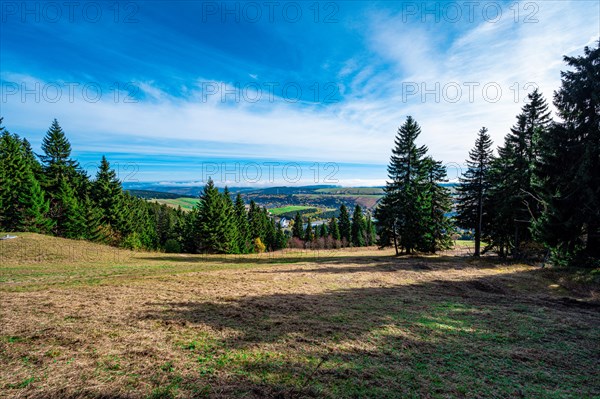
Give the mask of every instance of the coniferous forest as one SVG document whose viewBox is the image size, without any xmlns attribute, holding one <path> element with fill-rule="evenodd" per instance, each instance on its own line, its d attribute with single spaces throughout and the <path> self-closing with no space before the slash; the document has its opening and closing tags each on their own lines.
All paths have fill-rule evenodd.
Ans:
<svg viewBox="0 0 600 399">
<path fill-rule="evenodd" d="M 393 246 L 397 254 L 435 253 L 452 247 L 452 235 L 459 229 L 473 232 L 476 256 L 492 252 L 515 259 L 542 257 L 556 265 L 596 265 L 600 256 L 600 48 L 585 48 L 583 56 L 565 57 L 566 71 L 562 72 L 562 83 L 552 98 L 558 117 L 552 118 L 548 102 L 538 89 L 531 92 L 502 144 L 494 151 L 494 145 L 486 128 L 482 127 L 477 134 L 454 198 L 443 184 L 448 179 L 442 161 L 433 159 L 419 139 L 421 127 L 410 115 L 399 129 L 392 150 L 384 196 L 376 209 L 374 220 L 358 206 L 350 211 L 342 204 L 338 217 L 318 226 L 297 214 L 290 232 L 286 232 L 267 212 L 253 202 L 245 204 L 239 193 L 234 199 L 226 187 L 222 192 L 209 180 L 200 196 L 199 204 L 189 213 L 137 198 L 125 191 L 107 159 L 103 156 L 95 176 L 89 176 L 71 156 L 71 145 L 58 120 L 53 121 L 41 144 L 42 154 L 35 154 L 27 139 L 11 132 L 0 124 L 0 229 L 7 231 L 36 232 L 74 239 L 88 240 L 133 249 L 163 250 L 169 252 L 241 254 L 277 250 L 291 246 L 297 248 L 337 248 L 347 246 L 361 247 L 377 244 L 381 247 Z M 457 217 L 450 217 L 454 207 Z"/>
</svg>

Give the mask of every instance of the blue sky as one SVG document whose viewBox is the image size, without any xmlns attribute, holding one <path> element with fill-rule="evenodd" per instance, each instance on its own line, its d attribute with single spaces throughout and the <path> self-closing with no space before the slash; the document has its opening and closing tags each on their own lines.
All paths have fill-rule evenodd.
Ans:
<svg viewBox="0 0 600 399">
<path fill-rule="evenodd" d="M 73 144 L 74 154 L 91 172 L 103 153 L 120 169 L 123 180 L 156 181 L 201 181 L 206 168 L 223 167 L 240 172 L 225 174 L 220 185 L 271 185 L 291 182 L 282 173 L 286 166 L 302 170 L 302 178 L 294 184 L 315 184 L 315 169 L 321 169 L 316 183 L 352 185 L 383 184 L 394 135 L 408 114 L 422 125 L 421 143 L 428 146 L 432 155 L 448 165 L 454 178 L 481 126 L 487 126 L 496 144 L 500 145 L 529 91 L 537 85 L 549 100 L 560 83 L 562 56 L 580 54 L 585 45 L 593 45 L 600 35 L 600 7 L 597 1 L 497 2 L 371 2 L 349 1 L 321 2 L 159 2 L 0 2 L 0 76 L 2 88 L 0 111 L 7 129 L 28 137 L 36 149 L 53 118 L 57 118 Z M 277 162 L 276 181 L 246 179 L 242 172 L 267 162 Z M 325 182 L 325 165 L 336 163 L 335 174 Z M 270 167 L 262 165 L 262 175 L 266 177 Z"/>
</svg>

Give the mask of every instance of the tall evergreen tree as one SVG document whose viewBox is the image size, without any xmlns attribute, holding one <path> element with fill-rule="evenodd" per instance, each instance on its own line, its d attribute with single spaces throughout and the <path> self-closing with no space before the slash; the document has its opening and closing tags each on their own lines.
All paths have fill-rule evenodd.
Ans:
<svg viewBox="0 0 600 399">
<path fill-rule="evenodd" d="M 312 225 L 312 221 L 310 217 L 308 217 L 307 222 L 307 226 L 305 230 L 304 240 L 308 243 L 313 241 L 315 237 L 315 236 Z"/>
<path fill-rule="evenodd" d="M 196 230 L 198 234 L 198 249 L 204 252 L 213 253 L 231 253 L 233 244 L 229 231 L 227 231 L 231 225 L 231 215 L 227 211 L 224 199 L 215 186 L 213 180 L 209 179 L 203 190 L 197 205 L 197 211 Z"/>
<path fill-rule="evenodd" d="M 424 232 L 423 241 L 421 245 L 421 250 L 428 252 L 434 253 L 438 251 L 451 248 L 453 244 L 451 236 L 453 229 L 452 223 L 450 219 L 447 215 L 452 209 L 452 204 L 450 191 L 439 183 L 447 181 L 446 176 L 446 169 L 440 161 L 436 161 L 429 156 L 424 159 L 423 166 L 425 177 L 424 185 L 425 205 L 425 214 L 423 220 L 424 224 L 423 228 Z"/>
<path fill-rule="evenodd" d="M 6 231 L 27 231 L 43 233 L 51 231 L 52 223 L 48 218 L 49 205 L 39 184 L 34 175 L 31 162 L 28 158 L 27 148 L 17 135 L 12 135 L 3 128 L 0 138 L 0 177 L 2 185 L 0 192 L 0 224 Z"/>
<path fill-rule="evenodd" d="M 102 223 L 111 225 L 114 229 L 118 227 L 123 216 L 124 209 L 122 208 L 123 202 L 121 197 L 122 193 L 121 184 L 114 170 L 110 168 L 110 165 L 105 156 L 102 156 L 101 162 L 94 181 L 91 186 L 91 198 L 97 205 L 101 211 L 102 215 L 101 219 Z"/>
<path fill-rule="evenodd" d="M 65 178 L 59 179 L 59 186 L 55 198 L 58 205 L 56 220 L 56 234 L 66 238 L 79 239 L 85 238 L 85 221 L 81 206 L 78 199 L 75 195 L 71 186 Z"/>
<path fill-rule="evenodd" d="M 350 244 L 351 240 L 351 226 L 350 217 L 347 209 L 344 203 L 340 207 L 340 214 L 338 218 L 338 224 L 340 235 L 340 239 L 345 240 L 348 245 Z"/>
<path fill-rule="evenodd" d="M 530 229 L 532 220 L 539 216 L 539 208 L 533 185 L 533 171 L 535 162 L 539 155 L 538 144 L 539 138 L 544 135 L 551 123 L 550 113 L 546 101 L 536 88 L 528 97 L 528 101 L 517 118 L 517 122 L 505 139 L 504 146 L 498 149 L 499 156 L 493 164 L 491 179 L 494 183 L 491 189 L 492 214 L 492 227 L 490 235 L 493 244 L 500 249 L 502 255 L 505 249 L 510 253 L 516 255 L 522 242 L 531 241 Z"/>
<path fill-rule="evenodd" d="M 376 235 L 375 226 L 372 220 L 372 218 L 370 214 L 368 214 L 366 218 L 366 224 L 365 241 L 365 245 L 370 246 L 375 244 L 376 240 Z"/>
<path fill-rule="evenodd" d="M 457 189 L 458 195 L 457 216 L 457 220 L 460 227 L 472 229 L 475 231 L 475 251 L 474 256 L 480 256 L 481 251 L 480 246 L 483 232 L 486 226 L 490 222 L 488 210 L 489 198 L 489 191 L 492 184 L 490 180 L 490 171 L 493 158 L 492 147 L 492 141 L 488 133 L 487 128 L 483 127 L 480 130 L 473 149 L 469 153 L 469 158 L 467 161 L 467 169 L 460 178 L 460 183 Z"/>
<path fill-rule="evenodd" d="M 329 224 L 328 230 L 331 235 L 332 239 L 340 241 L 341 237 L 338 224 L 337 222 L 337 218 L 335 216 L 330 219 Z"/>
<path fill-rule="evenodd" d="M 388 246 L 392 240 L 398 254 L 400 248 L 409 254 L 418 249 L 423 234 L 421 221 L 424 212 L 422 187 L 423 171 L 423 158 L 428 150 L 426 146 L 417 146 L 416 141 L 421 132 L 421 128 L 412 117 L 408 116 L 406 121 L 398 130 L 388 169 L 388 175 L 389 179 L 384 190 L 385 195 L 378 208 L 376 215 L 380 229 L 380 246 Z"/>
<path fill-rule="evenodd" d="M 236 199 L 234 207 L 235 211 L 235 221 L 237 228 L 238 232 L 237 239 L 237 244 L 238 250 L 242 253 L 249 253 L 252 249 L 252 238 L 250 235 L 250 230 L 248 222 L 248 215 L 245 206 L 244 202 L 240 194 L 238 192 Z"/>
<path fill-rule="evenodd" d="M 351 227 L 351 239 L 352 245 L 356 247 L 360 247 L 365 246 L 366 222 L 363 215 L 361 207 L 357 204 L 354 209 Z"/>
<path fill-rule="evenodd" d="M 303 239 L 304 237 L 303 225 L 303 221 L 301 216 L 299 212 L 297 212 L 294 219 L 294 223 L 292 229 L 292 236 L 296 238 Z"/>
<path fill-rule="evenodd" d="M 600 259 L 600 95 L 600 41 L 597 48 L 585 47 L 583 56 L 563 58 L 572 70 L 561 72 L 562 82 L 561 88 L 554 94 L 554 103 L 562 120 L 541 133 L 538 161 L 535 170 L 535 180 L 536 194 L 542 206 L 541 214 L 534 223 L 533 230 L 536 238 L 550 248 L 555 261 L 569 263 L 582 254 L 595 259 Z"/>
<path fill-rule="evenodd" d="M 274 249 L 283 249 L 287 247 L 288 243 L 288 238 L 282 227 L 280 223 L 277 223 L 276 240 L 276 248 Z"/>
<path fill-rule="evenodd" d="M 326 223 L 324 223 L 320 225 L 318 237 L 325 238 L 329 236 L 328 228 Z"/>
</svg>

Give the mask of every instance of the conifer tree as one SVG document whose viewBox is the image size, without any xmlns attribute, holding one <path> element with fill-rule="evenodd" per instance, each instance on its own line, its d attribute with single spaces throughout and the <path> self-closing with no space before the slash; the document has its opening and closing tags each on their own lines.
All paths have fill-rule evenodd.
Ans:
<svg viewBox="0 0 600 399">
<path fill-rule="evenodd" d="M 90 198 L 89 196 L 86 196 L 81 204 L 84 220 L 84 235 L 85 239 L 96 242 L 102 242 L 106 239 L 104 231 L 102 227 L 102 212 Z"/>
<path fill-rule="evenodd" d="M 21 214 L 19 230 L 38 233 L 50 233 L 55 223 L 47 216 L 49 212 L 49 201 L 45 199 L 43 191 L 39 183 L 35 178 L 32 170 L 27 170 L 26 175 L 24 179 L 18 195 Z"/>
<path fill-rule="evenodd" d="M 231 227 L 231 216 L 226 209 L 225 202 L 218 190 L 214 185 L 212 179 L 209 179 L 203 190 L 197 205 L 197 212 L 196 229 L 198 233 L 198 247 L 201 251 L 211 253 L 230 253 L 232 250 L 232 243 L 230 233 L 227 229 Z"/>
<path fill-rule="evenodd" d="M 398 130 L 388 169 L 388 175 L 389 179 L 384 190 L 385 194 L 376 211 L 380 235 L 380 246 L 384 247 L 393 242 L 397 255 L 400 249 L 409 254 L 419 249 L 423 234 L 423 226 L 422 222 L 424 210 L 422 186 L 422 181 L 424 177 L 423 168 L 423 158 L 427 151 L 427 147 L 423 146 L 417 147 L 416 140 L 421 132 L 421 128 L 412 117 L 408 116 L 406 121 Z"/>
<path fill-rule="evenodd" d="M 308 217 L 306 231 L 305 229 L 304 241 L 306 241 L 308 243 L 313 241 L 315 237 L 314 230 L 313 232 L 312 222 L 310 217 Z"/>
<path fill-rule="evenodd" d="M 276 240 L 276 249 L 283 249 L 287 247 L 288 243 L 288 238 L 283 229 L 280 223 L 277 223 Z"/>
<path fill-rule="evenodd" d="M 328 230 L 331 235 L 332 239 L 337 240 L 339 241 L 341 238 L 339 228 L 337 221 L 337 219 L 335 216 L 330 219 L 329 226 Z"/>
<path fill-rule="evenodd" d="M 501 255 L 512 253 L 517 256 L 522 242 L 531 241 L 532 237 L 530 231 L 532 220 L 538 218 L 540 211 L 539 206 L 533 185 L 533 171 L 535 162 L 539 155 L 539 137 L 544 136 L 551 123 L 549 108 L 540 92 L 536 89 L 528 96 L 528 100 L 517 117 L 517 122 L 505 139 L 504 146 L 498 148 L 498 157 L 493 164 L 491 169 L 493 185 L 491 189 L 492 226 L 489 234 L 493 245 L 499 249 Z"/>
<path fill-rule="evenodd" d="M 91 186 L 91 198 L 97 205 L 101 211 L 102 217 L 101 219 L 102 223 L 111 225 L 114 229 L 118 227 L 123 216 L 124 209 L 122 208 L 123 202 L 121 197 L 122 193 L 121 184 L 117 177 L 116 173 L 111 167 L 105 156 L 102 156 L 101 162 L 94 181 Z"/>
<path fill-rule="evenodd" d="M 563 58 L 571 70 L 561 73 L 562 85 L 554 95 L 554 103 L 562 120 L 541 133 L 539 141 L 539 156 L 535 166 L 535 180 L 536 194 L 542 207 L 541 215 L 534 221 L 533 230 L 535 237 L 550 249 L 556 264 L 571 264 L 582 255 L 596 260 L 600 259 L 600 99 L 600 41 L 596 48 L 585 47 L 583 56 Z M 580 264 L 595 264 L 585 261 Z"/>
<path fill-rule="evenodd" d="M 370 214 L 368 214 L 366 218 L 366 224 L 365 241 L 365 245 L 370 246 L 375 244 L 376 240 L 376 236 L 375 227 Z"/>
<path fill-rule="evenodd" d="M 360 247 L 365 246 L 366 223 L 363 215 L 361 207 L 357 204 L 354 209 L 351 228 L 351 241 L 353 246 Z"/>
<path fill-rule="evenodd" d="M 3 129 L 0 138 L 0 174 L 2 181 L 2 187 L 0 191 L 0 202 L 2 206 L 0 210 L 0 224 L 6 231 L 27 231 L 45 233 L 51 229 L 53 223 L 48 218 L 48 203 L 41 188 L 32 171 L 26 147 L 17 135 L 13 135 Z"/>
<path fill-rule="evenodd" d="M 59 207 L 56 218 L 56 231 L 57 235 L 67 238 L 78 239 L 85 238 L 85 223 L 84 214 L 78 200 L 74 194 L 72 187 L 65 178 L 59 179 L 59 186 L 55 198 Z"/>
<path fill-rule="evenodd" d="M 340 205 L 340 214 L 338 218 L 338 224 L 340 235 L 340 239 L 345 239 L 347 244 L 350 244 L 351 240 L 351 224 L 349 214 L 345 204 Z"/>
<path fill-rule="evenodd" d="M 299 212 L 297 212 L 294 219 L 294 222 L 292 230 L 292 236 L 296 238 L 303 239 L 304 239 L 303 222 L 302 218 Z"/>
<path fill-rule="evenodd" d="M 491 147 L 492 142 L 487 129 L 484 127 L 480 129 L 473 149 L 469 153 L 469 158 L 467 161 L 467 169 L 460 178 L 460 183 L 457 189 L 458 194 L 457 219 L 459 226 L 475 230 L 475 247 L 474 256 L 480 256 L 481 251 L 480 247 L 482 236 L 490 222 L 489 217 L 489 191 L 492 184 L 490 180 L 490 171 L 493 158 Z"/>
<path fill-rule="evenodd" d="M 320 225 L 319 233 L 319 237 L 324 238 L 328 237 L 329 235 L 328 229 L 326 223 L 324 223 Z"/>
<path fill-rule="evenodd" d="M 223 211 L 225 219 L 223 220 L 224 228 L 224 239 L 228 248 L 227 253 L 240 253 L 241 250 L 238 246 L 239 241 L 238 232 L 238 227 L 236 223 L 236 213 L 234 204 L 229 191 L 226 186 L 222 194 L 222 201 Z"/>
<path fill-rule="evenodd" d="M 237 246 L 240 253 L 247 253 L 251 251 L 252 247 L 252 240 L 250 236 L 250 231 L 248 221 L 248 214 L 247 214 L 244 202 L 239 192 L 236 197 L 235 206 L 234 204 L 235 212 L 235 223 L 237 227 L 238 232 L 237 239 Z"/>
<path fill-rule="evenodd" d="M 422 222 L 424 223 L 423 230 L 424 232 L 423 241 L 420 249 L 425 252 L 435 253 L 439 250 L 449 249 L 453 246 L 451 235 L 453 228 L 450 218 L 446 217 L 452 208 L 451 196 L 449 190 L 439 184 L 446 181 L 446 169 L 440 161 L 436 161 L 429 156 L 424 159 L 423 168 L 425 175 L 424 188 L 425 204 L 425 213 Z"/>
</svg>

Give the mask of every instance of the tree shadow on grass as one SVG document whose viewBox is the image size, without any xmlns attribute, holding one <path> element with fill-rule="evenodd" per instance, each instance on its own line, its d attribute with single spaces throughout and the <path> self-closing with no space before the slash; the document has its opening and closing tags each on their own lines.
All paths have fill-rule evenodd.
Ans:
<svg viewBox="0 0 600 399">
<path fill-rule="evenodd" d="M 448 256 L 413 256 L 367 255 L 342 255 L 325 253 L 321 255 L 293 256 L 282 254 L 274 256 L 231 256 L 203 255 L 163 256 L 146 256 L 138 259 L 158 261 L 169 261 L 191 263 L 239 264 L 273 265 L 282 266 L 287 264 L 310 263 L 319 266 L 308 269 L 301 269 L 295 268 L 284 271 L 280 266 L 266 273 L 279 273 L 283 272 L 296 273 L 316 272 L 323 273 L 334 273 L 338 274 L 362 272 L 393 272 L 402 270 L 415 271 L 446 270 L 459 270 L 467 268 L 480 268 L 484 269 L 497 267 L 498 258 L 494 257 L 476 259 L 468 257 Z M 331 267 L 320 267 L 322 264 Z M 346 265 L 343 268 L 337 265 Z"/>
<path fill-rule="evenodd" d="M 466 396 L 531 397 L 547 391 L 560 396 L 592 396 L 600 393 L 600 387 L 593 383 L 594 358 L 598 353 L 595 343 L 600 337 L 600 314 L 595 306 L 591 307 L 549 296 L 514 291 L 511 286 L 515 279 L 527 279 L 530 271 L 458 281 L 439 280 L 402 286 L 354 288 L 315 294 L 276 294 L 225 300 L 151 303 L 141 318 L 157 320 L 184 330 L 206 325 L 225 334 L 217 334 L 218 349 L 210 353 L 216 360 L 233 353 L 272 349 L 287 353 L 276 358 L 252 357 L 236 365 L 239 372 L 229 383 L 248 397 L 341 397 Z M 224 381 L 214 381 L 220 388 Z M 323 361 L 322 369 L 315 366 Z"/>
</svg>

